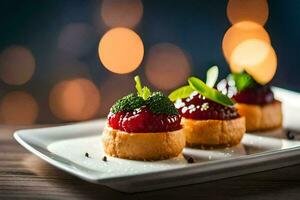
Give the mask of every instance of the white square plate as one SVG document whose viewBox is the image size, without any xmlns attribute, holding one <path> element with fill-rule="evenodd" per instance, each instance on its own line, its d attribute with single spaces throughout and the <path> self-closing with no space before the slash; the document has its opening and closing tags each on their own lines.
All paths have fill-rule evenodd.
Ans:
<svg viewBox="0 0 300 200">
<path fill-rule="evenodd" d="M 76 124 L 47 128 L 30 129 L 17 131 L 14 136 L 17 141 L 27 149 L 36 155 L 53 165 L 59 168 L 83 179 L 92 182 L 99 183 L 124 192 L 136 192 L 189 184 L 202 182 L 277 168 L 294 164 L 300 163 L 300 142 L 296 140 L 287 140 L 285 130 L 279 130 L 262 134 L 264 135 L 245 134 L 241 144 L 235 147 L 222 149 L 208 150 L 185 148 L 183 154 L 173 159 L 151 162 L 126 160 L 107 156 L 106 162 L 101 159 L 104 155 L 101 143 L 101 133 L 105 123 L 104 119 Z M 276 97 L 283 102 L 284 120 L 284 127 L 300 133 L 300 104 L 300 94 L 279 88 L 273 88 L 275 92 Z M 184 157 L 192 157 L 195 163 L 188 163 Z M 89 157 L 85 157 L 85 153 L 89 153 Z"/>
</svg>

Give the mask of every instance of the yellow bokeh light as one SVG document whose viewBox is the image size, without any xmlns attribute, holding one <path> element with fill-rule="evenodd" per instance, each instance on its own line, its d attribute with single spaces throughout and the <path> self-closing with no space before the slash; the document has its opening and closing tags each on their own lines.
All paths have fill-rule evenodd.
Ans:
<svg viewBox="0 0 300 200">
<path fill-rule="evenodd" d="M 137 25 L 141 19 L 143 14 L 143 5 L 141 1 L 142 0 L 103 0 L 102 2 L 101 11 L 101 15 L 104 22 L 107 26 L 112 27 L 126 27 L 131 28 Z"/>
<path fill-rule="evenodd" d="M 223 53 L 228 63 L 232 52 L 237 45 L 244 41 L 248 39 L 257 39 L 262 40 L 268 43 L 270 43 L 270 39 L 269 35 L 265 29 L 260 25 L 256 23 L 249 21 L 244 21 L 233 25 L 233 26 L 228 29 L 224 36 L 222 44 Z"/>
<path fill-rule="evenodd" d="M 29 81 L 31 78 L 34 72 L 35 68 L 35 60 L 30 50 L 24 47 L 20 46 L 11 46 L 3 51 L 0 55 L 0 76 L 1 80 L 8 84 L 15 85 L 21 85 Z"/>
<path fill-rule="evenodd" d="M 79 79 L 67 80 L 61 82 L 54 86 L 50 94 L 49 101 L 49 105 L 52 112 L 57 118 L 67 121 L 80 121 L 90 119 L 98 113 L 100 104 L 100 93 L 96 86 L 90 81 L 86 79 L 80 78 Z"/>
<path fill-rule="evenodd" d="M 175 88 L 184 83 L 190 74 L 190 65 L 189 60 L 187 56 L 182 49 L 173 44 L 167 43 L 161 43 L 163 44 L 158 44 L 152 47 L 149 52 L 147 56 L 145 67 L 145 72 L 148 80 L 157 88 L 166 90 Z"/>
<path fill-rule="evenodd" d="M 272 79 L 275 74 L 277 67 L 277 58 L 274 50 L 270 44 L 264 41 L 256 39 L 249 39 L 239 44 L 234 50 L 230 58 L 230 67 L 233 72 L 240 72 L 244 70 L 252 76 L 258 83 L 262 84 L 266 84 Z"/>
<path fill-rule="evenodd" d="M 99 50 L 99 56 L 102 63 L 107 69 L 115 73 L 123 74 L 131 72 L 135 70 L 139 66 L 142 61 L 144 53 L 144 48 L 143 43 L 140 37 L 133 31 L 127 28 L 114 28 L 107 32 L 102 38 L 100 42 L 98 52 Z"/>
<path fill-rule="evenodd" d="M 0 105 L 0 109 L 1 119 L 4 124 L 13 125 L 28 125 L 32 124 L 36 121 L 38 114 L 38 109 L 39 111 L 38 105 L 35 99 L 29 94 L 23 91 L 13 91 L 15 92 L 11 92 L 4 96 L 2 100 Z"/>
<path fill-rule="evenodd" d="M 257 23 L 263 25 L 265 24 L 268 18 L 269 13 L 268 4 L 267 0 L 229 0 L 227 7 L 227 15 L 231 23 L 234 24 L 243 21 L 252 21 Z"/>
</svg>

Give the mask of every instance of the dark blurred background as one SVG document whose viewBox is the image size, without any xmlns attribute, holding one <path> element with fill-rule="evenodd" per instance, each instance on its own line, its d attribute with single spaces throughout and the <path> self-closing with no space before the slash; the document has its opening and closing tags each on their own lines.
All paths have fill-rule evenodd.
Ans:
<svg viewBox="0 0 300 200">
<path fill-rule="evenodd" d="M 106 116 L 110 106 L 116 99 L 134 90 L 133 76 L 137 74 L 141 76 L 144 83 L 149 85 L 153 90 L 160 89 L 167 93 L 185 82 L 187 76 L 194 75 L 204 78 L 206 69 L 215 64 L 220 67 L 221 73 L 220 77 L 225 77 L 229 69 L 222 52 L 222 40 L 226 31 L 231 25 L 226 14 L 227 0 L 154 0 L 134 1 L 133 7 L 124 17 L 125 25 L 135 31 L 143 39 L 144 49 L 144 58 L 139 68 L 128 74 L 114 74 L 103 67 L 99 59 L 98 50 L 99 41 L 105 32 L 113 27 L 103 22 L 103 1 L 63 0 L 1 0 L 0 5 L 0 25 L 1 29 L 0 46 L 0 51 L 5 54 L 0 62 L 7 63 L 9 59 L 13 59 L 17 64 L 24 63 L 29 66 L 22 69 L 14 69 L 24 81 L 14 77 L 9 78 L 5 82 L 5 76 L 0 83 L 0 119 L 2 124 L 54 123 L 69 121 L 79 121 Z M 272 81 L 273 85 L 293 90 L 300 91 L 298 59 L 300 50 L 300 42 L 298 38 L 300 34 L 300 0 L 274 0 L 268 1 L 269 9 L 269 15 L 265 28 L 270 36 L 272 45 L 277 54 L 278 62 L 277 72 Z M 183 68 L 172 68 L 171 72 L 155 69 L 147 71 L 147 62 L 151 62 L 151 58 L 156 59 L 168 66 L 180 64 Z M 12 48 L 23 53 L 8 53 Z M 160 57 L 156 55 L 157 51 L 167 54 Z M 126 21 L 127 14 L 133 17 Z M 108 9 L 107 14 L 115 11 Z M 65 80 L 76 80 L 70 82 Z"/>
</svg>

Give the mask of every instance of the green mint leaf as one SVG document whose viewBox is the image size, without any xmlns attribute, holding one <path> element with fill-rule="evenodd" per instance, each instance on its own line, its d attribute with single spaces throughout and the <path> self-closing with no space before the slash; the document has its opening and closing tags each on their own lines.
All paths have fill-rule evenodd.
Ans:
<svg viewBox="0 0 300 200">
<path fill-rule="evenodd" d="M 177 115 L 179 114 L 172 101 L 161 92 L 155 92 L 146 100 L 146 104 L 149 109 L 155 114 L 162 114 L 173 115 Z"/>
<path fill-rule="evenodd" d="M 142 97 L 145 101 L 146 100 L 151 96 L 151 92 L 149 88 L 145 86 L 144 86 L 142 90 Z"/>
<path fill-rule="evenodd" d="M 206 77 L 206 85 L 212 88 L 213 88 L 217 80 L 219 73 L 218 67 L 216 66 L 212 66 L 212 67 L 208 69 Z"/>
<path fill-rule="evenodd" d="M 137 92 L 138 96 L 142 97 L 145 100 L 151 96 L 151 92 L 149 88 L 145 86 L 143 88 L 139 77 L 140 76 L 135 76 L 134 79 L 136 83 L 135 87 L 136 87 Z"/>
<path fill-rule="evenodd" d="M 111 107 L 110 112 L 115 113 L 123 111 L 132 111 L 137 108 L 139 108 L 145 104 L 144 99 L 142 97 L 134 95 L 135 94 L 130 94 L 120 99 Z"/>
<path fill-rule="evenodd" d="M 255 80 L 248 74 L 243 72 L 241 73 L 230 74 L 227 78 L 229 80 L 233 80 L 235 83 L 235 85 L 238 91 L 241 91 L 249 87 L 251 87 L 255 85 L 256 84 Z"/>
<path fill-rule="evenodd" d="M 142 85 L 141 84 L 140 77 L 139 76 L 135 76 L 134 79 L 136 83 L 136 85 L 135 85 L 138 95 L 141 96 L 143 95 Z"/>
<path fill-rule="evenodd" d="M 213 88 L 207 86 L 204 82 L 199 79 L 195 77 L 192 77 L 188 79 L 189 84 L 193 89 L 197 91 L 202 95 L 207 98 L 213 101 L 223 105 L 226 106 L 230 106 L 234 105 L 234 103 L 230 98 L 225 95 L 224 95 L 217 90 Z"/>
<path fill-rule="evenodd" d="M 190 94 L 195 90 L 192 88 L 188 85 L 189 86 L 184 86 L 179 88 L 175 90 L 168 96 L 171 101 L 176 101 L 178 99 L 186 98 L 190 96 Z"/>
</svg>

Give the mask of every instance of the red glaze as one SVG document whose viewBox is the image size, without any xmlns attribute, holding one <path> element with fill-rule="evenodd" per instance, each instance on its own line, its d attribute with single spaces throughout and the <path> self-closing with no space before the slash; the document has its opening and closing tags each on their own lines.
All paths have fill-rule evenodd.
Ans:
<svg viewBox="0 0 300 200">
<path fill-rule="evenodd" d="M 236 94 L 233 98 L 236 102 L 241 103 L 249 104 L 262 105 L 266 104 L 271 103 L 274 101 L 274 95 L 270 87 L 271 86 L 264 85 L 266 86 L 261 86 L 250 88 L 248 88 Z"/>
<path fill-rule="evenodd" d="M 163 132 L 167 132 L 172 131 L 179 130 L 181 127 L 180 123 L 181 119 L 180 115 L 171 115 L 161 114 L 157 115 L 153 113 L 146 107 L 142 107 L 133 111 L 127 112 L 110 113 L 108 117 L 108 124 L 114 129 L 116 129 L 130 133 L 142 133 Z"/>
<path fill-rule="evenodd" d="M 239 115 L 236 109 L 232 106 L 224 106 L 208 99 L 195 92 L 193 92 L 190 97 L 181 100 L 177 100 L 175 104 L 176 107 L 181 114 L 181 116 L 186 118 L 198 120 L 209 120 L 207 119 L 224 120 L 234 119 L 238 117 L 239 117 Z"/>
</svg>

